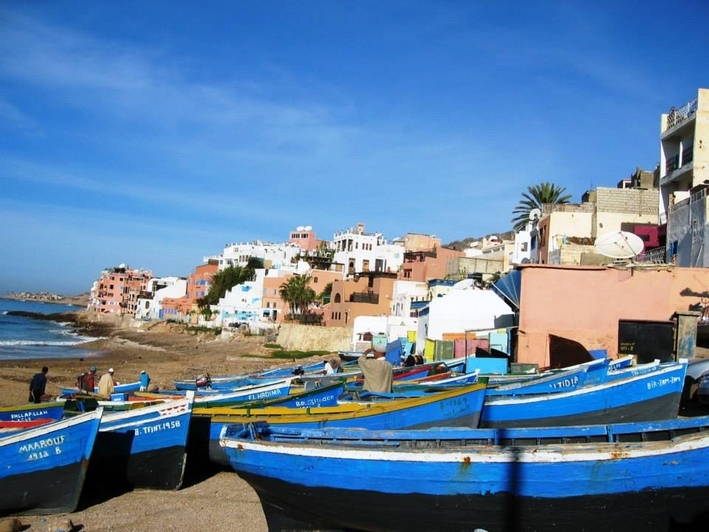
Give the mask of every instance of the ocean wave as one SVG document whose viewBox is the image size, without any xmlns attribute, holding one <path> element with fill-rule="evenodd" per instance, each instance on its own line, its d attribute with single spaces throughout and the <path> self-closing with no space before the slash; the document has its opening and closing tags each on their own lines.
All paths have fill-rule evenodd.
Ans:
<svg viewBox="0 0 709 532">
<path fill-rule="evenodd" d="M 77 337 L 70 340 L 0 340 L 0 347 L 5 346 L 13 347 L 20 346 L 57 346 L 62 347 L 78 345 L 92 341 L 97 340 L 98 338 Z"/>
</svg>

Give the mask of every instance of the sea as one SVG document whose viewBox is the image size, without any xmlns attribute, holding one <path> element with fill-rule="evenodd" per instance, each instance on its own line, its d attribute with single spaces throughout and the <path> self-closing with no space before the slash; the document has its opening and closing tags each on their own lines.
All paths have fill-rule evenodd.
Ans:
<svg viewBox="0 0 709 532">
<path fill-rule="evenodd" d="M 24 301 L 0 298 L 0 360 L 19 359 L 62 358 L 77 358 L 77 351 L 73 346 L 95 340 L 95 337 L 87 337 L 79 335 L 69 325 L 47 320 L 42 320 L 19 316 L 8 315 L 8 311 L 22 311 L 46 314 L 81 311 L 83 307 L 33 301 Z"/>
</svg>

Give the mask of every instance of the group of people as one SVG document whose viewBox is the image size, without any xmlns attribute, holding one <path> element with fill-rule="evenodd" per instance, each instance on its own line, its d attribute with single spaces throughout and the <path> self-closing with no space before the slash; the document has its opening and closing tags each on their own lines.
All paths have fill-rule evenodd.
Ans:
<svg viewBox="0 0 709 532">
<path fill-rule="evenodd" d="M 116 386 L 120 384 L 114 377 L 114 368 L 109 368 L 106 373 L 97 379 L 97 367 L 94 365 L 87 371 L 78 376 L 75 385 L 81 392 L 99 396 L 103 398 L 109 399 L 114 392 Z M 35 403 L 41 403 L 46 394 L 47 374 L 49 370 L 47 366 L 44 366 L 39 373 L 35 374 L 30 382 L 29 391 L 29 401 Z M 140 384 L 140 391 L 148 391 L 150 383 L 150 375 L 144 370 L 142 370 L 139 378 Z"/>
<path fill-rule="evenodd" d="M 109 399 L 115 388 L 119 383 L 114 377 L 115 370 L 111 368 L 97 380 L 97 366 L 91 366 L 88 372 L 83 373 L 77 377 L 76 387 L 83 392 L 89 394 L 95 394 Z"/>
<path fill-rule="evenodd" d="M 376 393 L 387 393 L 392 391 L 393 375 L 393 365 L 386 360 L 384 352 L 369 347 L 359 358 L 358 363 L 364 377 L 364 389 Z M 77 377 L 76 385 L 82 392 L 99 396 L 105 398 L 110 398 L 119 382 L 114 378 L 114 369 L 111 368 L 97 380 L 97 366 L 91 366 L 88 372 L 83 373 Z M 44 366 L 41 371 L 33 376 L 30 385 L 29 402 L 40 403 L 46 391 L 48 367 Z M 330 375 L 343 371 L 337 359 L 332 359 L 325 363 L 324 370 L 325 375 Z M 143 370 L 140 375 L 140 391 L 148 391 L 150 380 L 149 374 Z M 404 366 L 410 366 L 423 363 L 423 357 L 411 354 L 406 360 Z M 301 374 L 305 372 L 300 367 Z M 293 374 L 299 374 L 297 369 Z"/>
</svg>

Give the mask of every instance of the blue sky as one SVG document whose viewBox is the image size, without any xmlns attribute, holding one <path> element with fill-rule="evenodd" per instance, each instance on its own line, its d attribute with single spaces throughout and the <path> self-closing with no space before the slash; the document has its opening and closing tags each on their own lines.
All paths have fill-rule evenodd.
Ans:
<svg viewBox="0 0 709 532">
<path fill-rule="evenodd" d="M 162 275 L 186 276 L 207 256 L 220 253 L 226 243 L 260 240 L 282 243 L 296 226 L 311 225 L 322 240 L 359 222 L 391 239 L 412 232 L 438 235 L 445 242 L 510 230 L 512 211 L 528 185 L 549 181 L 565 187 L 575 203 L 587 189 L 614 185 L 639 167 L 652 170 L 659 160 L 659 115 L 696 97 L 698 87 L 709 87 L 709 4 L 703 0 L 661 1 L 340 1 L 47 1 L 3 0 L 0 4 L 0 212 L 0 292 L 46 290 L 69 295 L 88 291 L 103 268 L 126 264 Z"/>
</svg>

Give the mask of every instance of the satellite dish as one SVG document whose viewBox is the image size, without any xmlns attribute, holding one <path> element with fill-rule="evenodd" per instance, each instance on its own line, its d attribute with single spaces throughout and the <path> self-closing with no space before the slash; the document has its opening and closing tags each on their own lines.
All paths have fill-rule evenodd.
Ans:
<svg viewBox="0 0 709 532">
<path fill-rule="evenodd" d="M 622 259 L 633 258 L 640 254 L 644 249 L 644 244 L 641 238 L 633 233 L 621 231 L 611 232 L 602 235 L 597 238 L 594 247 L 596 252 L 610 258 L 617 259 Z"/>
<path fill-rule="evenodd" d="M 298 226 L 296 230 L 299 231 L 303 231 L 305 230 L 304 226 Z"/>
<path fill-rule="evenodd" d="M 312 226 L 305 226 L 304 230 L 306 231 L 310 231 L 312 230 Z"/>
<path fill-rule="evenodd" d="M 540 209 L 536 208 L 533 209 L 529 211 L 529 219 L 530 221 L 534 221 L 539 219 L 541 215 L 541 213 Z"/>
<path fill-rule="evenodd" d="M 455 283 L 451 288 L 453 290 L 461 290 L 469 288 L 473 286 L 474 280 L 472 279 L 465 279 Z"/>
</svg>

